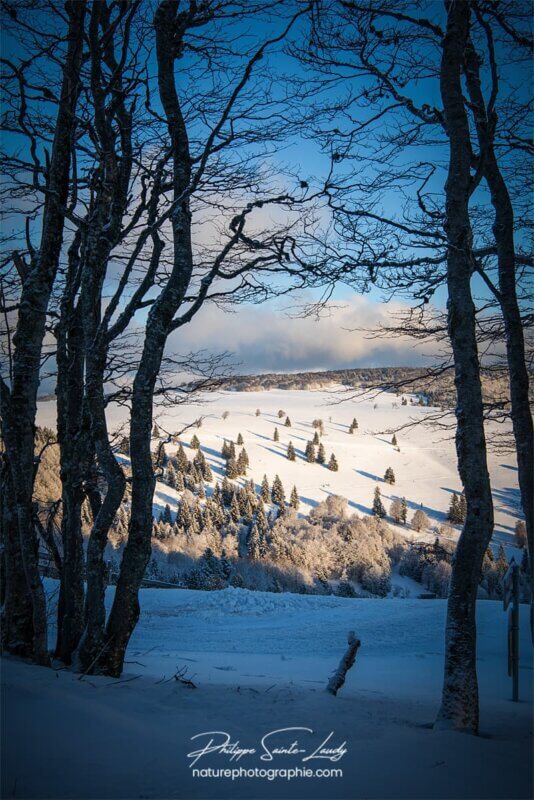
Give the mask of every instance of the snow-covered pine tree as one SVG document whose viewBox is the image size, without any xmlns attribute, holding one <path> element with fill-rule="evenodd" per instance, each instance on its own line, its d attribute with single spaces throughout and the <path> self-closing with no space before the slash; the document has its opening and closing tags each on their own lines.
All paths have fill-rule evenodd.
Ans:
<svg viewBox="0 0 534 800">
<path fill-rule="evenodd" d="M 391 440 L 392 445 L 396 447 L 398 444 L 397 439 L 395 434 L 393 434 L 392 441 Z"/>
<path fill-rule="evenodd" d="M 294 484 L 290 497 L 290 506 L 296 510 L 298 510 L 300 504 L 300 500 L 296 486 Z"/>
<path fill-rule="evenodd" d="M 275 427 L 273 436 L 273 440 L 276 442 L 280 441 L 279 440 L 279 433 L 277 428 Z"/>
<path fill-rule="evenodd" d="M 246 472 L 249 462 L 245 449 L 242 449 L 240 453 L 236 463 L 238 475 L 246 475 Z"/>
<path fill-rule="evenodd" d="M 317 463 L 321 464 L 325 464 L 326 460 L 326 455 L 324 446 L 322 442 L 320 442 L 319 445 L 316 458 Z"/>
<path fill-rule="evenodd" d="M 454 493 L 453 492 L 450 502 L 448 513 L 448 520 L 452 523 L 457 525 L 460 521 L 460 514 L 458 494 Z"/>
<path fill-rule="evenodd" d="M 188 460 L 183 447 L 182 443 L 180 443 L 175 457 L 175 466 L 178 471 L 184 474 L 187 472 L 188 464 Z"/>
<path fill-rule="evenodd" d="M 202 477 L 199 483 L 197 496 L 201 499 L 205 499 L 206 495 L 204 483 Z"/>
<path fill-rule="evenodd" d="M 248 535 L 247 540 L 247 556 L 249 560 L 256 561 L 260 559 L 260 534 L 257 525 L 253 524 Z"/>
<path fill-rule="evenodd" d="M 390 467 L 388 467 L 385 472 L 384 476 L 384 480 L 387 484 L 394 485 L 395 483 L 395 477 L 393 469 Z"/>
<path fill-rule="evenodd" d="M 230 441 L 230 442 L 228 446 L 229 458 L 232 458 L 236 459 L 236 449 L 235 445 L 233 441 Z"/>
<path fill-rule="evenodd" d="M 224 460 L 228 459 L 230 455 L 228 442 L 225 439 L 222 446 L 221 451 L 221 456 Z"/>
<path fill-rule="evenodd" d="M 198 449 L 200 446 L 200 442 L 196 434 L 194 434 L 191 440 L 190 444 L 192 449 Z"/>
<path fill-rule="evenodd" d="M 161 434 L 158 426 L 156 423 L 154 423 L 152 431 L 152 438 L 159 438 Z"/>
<path fill-rule="evenodd" d="M 270 488 L 268 480 L 266 475 L 264 475 L 262 481 L 261 485 L 260 496 L 264 503 L 270 503 Z"/>
<path fill-rule="evenodd" d="M 235 479 L 239 476 L 239 471 L 237 465 L 237 463 L 234 457 L 229 457 L 227 462 L 226 469 L 226 477 L 230 479 Z"/>
<path fill-rule="evenodd" d="M 273 481 L 271 495 L 272 502 L 280 506 L 283 506 L 285 502 L 285 493 L 283 485 L 280 478 L 277 474 Z"/>
<path fill-rule="evenodd" d="M 242 446 L 244 443 L 243 437 L 241 433 L 239 433 L 237 437 L 237 444 L 238 446 Z"/>
<path fill-rule="evenodd" d="M 258 407 L 258 409 L 256 409 L 255 416 L 258 417 L 261 415 L 261 411 Z"/>
<path fill-rule="evenodd" d="M 296 459 L 296 455 L 294 447 L 291 441 L 290 441 L 287 448 L 287 456 L 288 460 L 293 461 L 297 460 Z"/>
<path fill-rule="evenodd" d="M 495 568 L 499 577 L 501 582 L 509 567 L 509 563 L 505 553 L 504 546 L 503 548 L 502 542 L 499 546 L 498 551 L 497 558 L 495 562 Z"/>
<path fill-rule="evenodd" d="M 402 525 L 407 523 L 407 519 L 408 509 L 406 498 L 403 496 L 401 499 L 401 521 Z"/>
<path fill-rule="evenodd" d="M 320 442 L 318 431 L 316 430 L 314 434 L 314 436 L 312 442 L 314 446 L 319 446 Z"/>
<path fill-rule="evenodd" d="M 184 481 L 184 477 L 182 472 L 177 472 L 176 475 L 175 489 L 179 492 L 180 492 L 184 491 L 185 487 Z"/>
<path fill-rule="evenodd" d="M 291 427 L 291 422 L 289 416 L 286 416 L 285 423 L 284 422 L 285 427 Z"/>
<path fill-rule="evenodd" d="M 118 447 L 119 452 L 124 455 L 129 456 L 130 454 L 130 441 L 129 436 L 124 436 L 121 440 Z"/>
<path fill-rule="evenodd" d="M 237 523 L 241 519 L 241 515 L 237 495 L 238 494 L 234 493 L 231 500 L 230 509 L 230 513 L 232 521 Z"/>
<path fill-rule="evenodd" d="M 171 488 L 176 489 L 176 484 L 177 478 L 176 471 L 172 463 L 169 464 L 166 470 L 165 477 L 166 484 Z"/>
<path fill-rule="evenodd" d="M 207 461 L 205 461 L 203 471 L 203 478 L 205 482 L 209 483 L 213 481 L 213 474 L 209 464 Z"/>
<path fill-rule="evenodd" d="M 373 513 L 376 517 L 383 518 L 386 516 L 386 511 L 382 503 L 380 487 L 377 485 L 374 491 L 374 496 L 372 508 Z"/>
<path fill-rule="evenodd" d="M 305 457 L 308 463 L 312 463 L 316 462 L 315 449 L 312 442 L 308 441 L 306 445 L 305 452 Z"/>
<path fill-rule="evenodd" d="M 339 468 L 339 466 L 337 460 L 334 453 L 332 453 L 328 464 L 328 468 L 329 470 L 337 472 Z"/>
<path fill-rule="evenodd" d="M 353 432 L 354 431 L 358 430 L 358 422 L 356 418 L 353 418 L 353 420 L 351 424 L 351 427 L 353 428 Z"/>
</svg>

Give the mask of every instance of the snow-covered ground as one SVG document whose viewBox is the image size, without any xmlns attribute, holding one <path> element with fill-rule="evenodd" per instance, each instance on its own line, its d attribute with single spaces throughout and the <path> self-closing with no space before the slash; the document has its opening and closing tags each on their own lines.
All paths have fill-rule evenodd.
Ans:
<svg viewBox="0 0 534 800">
<path fill-rule="evenodd" d="M 434 525 L 445 522 L 452 492 L 461 492 L 452 433 L 418 426 L 397 433 L 399 452 L 391 444 L 391 434 L 382 433 L 436 413 L 436 409 L 401 404 L 401 399 L 392 394 L 384 394 L 372 400 L 339 402 L 342 395 L 335 389 L 328 391 L 310 391 L 221 392 L 208 398 L 204 404 L 181 406 L 156 412 L 156 422 L 166 432 L 176 432 L 202 415 L 202 428 L 188 430 L 182 438 L 186 450 L 195 432 L 216 479 L 224 475 L 224 463 L 220 455 L 224 439 L 235 440 L 241 432 L 250 461 L 249 477 L 253 477 L 258 487 L 265 473 L 270 483 L 277 473 L 281 478 L 288 496 L 293 486 L 297 486 L 302 504 L 300 510 L 304 514 L 330 494 L 342 495 L 349 500 L 349 509 L 361 514 L 370 514 L 375 486 L 380 484 L 384 505 L 388 508 L 392 498 L 406 496 L 410 519 L 414 511 L 422 507 Z M 495 508 L 495 543 L 513 546 L 514 525 L 520 514 L 516 463 L 513 454 L 500 455 L 490 452 L 489 460 Z M 323 419 L 325 427 L 324 443 L 328 460 L 333 451 L 339 463 L 339 472 L 332 472 L 323 465 L 307 463 L 303 457 L 305 446 L 315 433 L 311 423 L 316 418 Z M 155 514 L 168 503 L 175 509 L 178 495 L 171 489 L 159 483 L 155 499 Z M 38 424 L 56 427 L 55 402 L 40 402 Z M 109 411 L 109 426 L 114 429 L 127 420 L 127 408 L 111 407 Z M 387 466 L 393 467 L 396 478 L 394 487 L 382 482 Z M 286 458 L 288 441 L 292 441 L 298 456 L 294 463 Z M 279 408 L 289 415 L 293 427 L 287 429 L 278 417 Z M 349 435 L 348 429 L 355 416 L 360 427 L 354 435 Z M 490 444 L 495 432 L 503 433 L 503 425 L 487 430 Z M 280 442 L 272 441 L 275 426 L 279 430 Z M 170 444 L 166 449 L 170 455 L 175 448 Z M 423 540 L 422 534 L 414 534 L 412 538 Z M 227 419 L 222 418 L 223 412 L 230 412 Z M 399 531 L 411 536 L 402 526 Z"/>
<path fill-rule="evenodd" d="M 3 703 L 3 797 L 76 798 L 400 798 L 530 798 L 532 785 L 531 739 L 532 663 L 525 610 L 522 606 L 521 703 L 511 703 L 511 682 L 506 673 L 506 616 L 500 603 L 489 601 L 478 603 L 478 664 L 481 704 L 481 737 L 431 730 L 439 702 L 442 672 L 445 601 L 350 600 L 345 598 L 262 593 L 230 588 L 219 592 L 176 590 L 141 590 L 141 619 L 132 639 L 122 680 L 83 678 L 64 670 L 55 672 L 5 658 L 2 663 Z M 240 758 L 219 752 L 202 755 L 194 769 L 339 769 L 343 775 L 324 777 L 202 777 L 195 775 L 189 753 L 223 741 L 226 734 L 242 748 L 257 750 Z M 351 628 L 363 642 L 355 664 L 337 698 L 325 693 L 326 681 L 345 650 L 347 633 Z M 333 730 L 327 748 L 347 750 L 339 760 L 307 759 Z M 296 739 L 304 753 L 260 759 L 276 746 L 288 748 Z M 193 690 L 171 679 L 176 670 L 185 668 L 198 687 Z M 271 734 L 262 749 L 261 738 L 282 728 L 308 728 Z M 209 730 L 221 733 L 190 739 Z M 54 592 L 54 582 L 47 580 L 47 591 Z"/>
</svg>

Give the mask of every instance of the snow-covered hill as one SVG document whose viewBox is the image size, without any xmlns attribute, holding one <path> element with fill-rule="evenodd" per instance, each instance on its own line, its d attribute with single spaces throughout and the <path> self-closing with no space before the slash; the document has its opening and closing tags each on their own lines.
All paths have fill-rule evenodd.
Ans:
<svg viewBox="0 0 534 800">
<path fill-rule="evenodd" d="M 301 500 L 300 512 L 305 513 L 330 494 L 339 494 L 349 499 L 349 509 L 358 513 L 370 514 L 375 485 L 379 484 L 386 509 L 393 497 L 406 496 L 410 519 L 414 511 L 422 507 L 434 525 L 445 521 L 452 492 L 461 492 L 452 431 L 434 430 L 422 424 L 397 433 L 399 451 L 391 443 L 391 431 L 416 420 L 421 421 L 435 414 L 435 409 L 419 406 L 401 405 L 401 398 L 391 394 L 384 394 L 372 400 L 338 403 L 342 396 L 338 391 L 294 391 L 274 390 L 261 392 L 222 392 L 207 398 L 207 402 L 156 412 L 156 420 L 162 431 L 176 432 L 202 415 L 202 428 L 188 430 L 182 438 L 186 451 L 193 434 L 197 435 L 216 478 L 221 479 L 224 473 L 224 463 L 220 455 L 224 440 L 235 440 L 241 432 L 250 461 L 249 477 L 253 477 L 258 487 L 265 473 L 270 482 L 277 473 L 283 481 L 287 495 L 296 484 Z M 495 507 L 495 541 L 512 547 L 514 524 L 520 514 L 516 464 L 513 454 L 500 455 L 490 452 L 489 461 Z M 322 438 L 328 459 L 333 451 L 339 464 L 339 472 L 333 472 L 318 464 L 308 464 L 303 457 L 306 444 L 315 435 L 312 421 L 317 418 L 323 419 L 325 432 Z M 177 494 L 160 483 L 155 498 L 156 514 L 167 503 L 176 508 Z M 55 426 L 55 406 L 52 401 L 39 404 L 38 424 Z M 109 411 L 109 428 L 114 429 L 127 421 L 127 409 L 112 406 Z M 395 471 L 396 483 L 392 487 L 383 482 L 384 471 L 390 466 Z M 488 427 L 488 438 L 490 445 L 496 434 L 503 432 L 503 425 Z M 295 463 L 286 458 L 288 442 L 293 442 L 297 455 Z M 290 417 L 292 425 L 289 429 L 277 415 L 281 409 Z M 352 436 L 348 431 L 354 417 L 358 420 L 359 430 Z M 272 441 L 275 426 L 279 430 L 280 442 Z M 175 448 L 169 444 L 166 449 L 170 455 Z M 399 531 L 411 537 L 410 532 L 401 527 Z M 422 534 L 413 534 L 413 538 L 422 539 Z"/>
</svg>

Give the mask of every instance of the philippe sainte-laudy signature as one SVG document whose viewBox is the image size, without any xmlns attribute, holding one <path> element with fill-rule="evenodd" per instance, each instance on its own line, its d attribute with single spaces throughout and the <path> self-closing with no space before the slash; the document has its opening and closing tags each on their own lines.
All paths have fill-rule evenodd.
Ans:
<svg viewBox="0 0 534 800">
<path fill-rule="evenodd" d="M 336 745 L 334 730 L 325 736 L 316 734 L 312 729 L 305 727 L 287 727 L 269 731 L 262 736 L 257 747 L 244 746 L 239 740 L 233 740 L 230 733 L 223 731 L 208 731 L 199 733 L 191 737 L 191 741 L 196 741 L 200 746 L 188 753 L 187 757 L 191 760 L 189 766 L 193 767 L 202 758 L 210 754 L 221 754 L 233 763 L 250 756 L 259 756 L 260 760 L 270 762 L 276 758 L 292 756 L 304 763 L 313 760 L 324 760 L 337 763 L 347 752 L 346 741 Z"/>
</svg>

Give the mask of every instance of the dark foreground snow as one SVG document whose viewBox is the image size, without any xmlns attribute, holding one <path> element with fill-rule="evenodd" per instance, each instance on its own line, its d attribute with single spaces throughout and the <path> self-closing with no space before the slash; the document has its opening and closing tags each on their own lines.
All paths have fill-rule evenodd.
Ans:
<svg viewBox="0 0 534 800">
<path fill-rule="evenodd" d="M 361 600 L 265 594 L 232 589 L 213 593 L 173 590 L 143 590 L 143 614 L 130 648 L 122 681 L 91 677 L 81 680 L 70 672 L 45 670 L 6 658 L 2 662 L 3 714 L 2 797 L 85 798 L 524 798 L 532 796 L 531 697 L 532 659 L 523 612 L 521 679 L 523 702 L 513 705 L 505 658 L 505 615 L 499 602 L 479 603 L 479 667 L 482 731 L 480 738 L 429 729 L 438 707 L 441 678 L 445 605 L 444 601 Z M 332 697 L 323 690 L 327 679 L 344 651 L 348 629 L 354 629 L 363 642 L 357 661 L 338 697 Z M 197 777 L 192 769 L 254 770 L 323 769 L 342 770 L 343 776 L 278 778 L 260 777 Z M 222 742 L 225 734 L 242 748 L 257 750 L 240 758 L 219 752 L 203 755 L 192 768 L 189 752 Z M 327 747 L 347 749 L 339 760 L 313 759 L 302 762 L 333 731 Z M 199 688 L 190 689 L 170 679 L 176 667 L 186 667 Z M 278 746 L 288 748 L 294 740 L 305 753 L 267 757 Z M 311 730 L 274 733 L 261 745 L 262 736 L 289 726 Z M 221 732 L 190 741 L 192 736 L 209 731 Z"/>
</svg>

